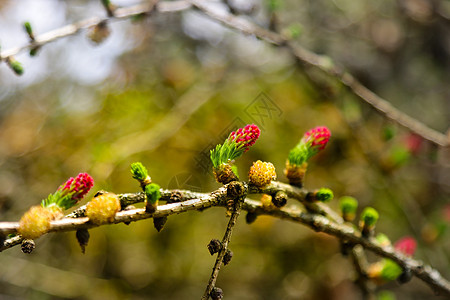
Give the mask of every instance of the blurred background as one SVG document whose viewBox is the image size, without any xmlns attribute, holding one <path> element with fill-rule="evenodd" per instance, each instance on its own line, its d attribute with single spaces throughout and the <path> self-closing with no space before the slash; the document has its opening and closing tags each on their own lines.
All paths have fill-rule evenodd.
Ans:
<svg viewBox="0 0 450 300">
<path fill-rule="evenodd" d="M 413 236 L 419 244 L 415 257 L 435 266 L 445 277 L 450 278 L 450 204 L 450 163 L 448 149 L 441 149 L 385 119 L 352 95 L 332 78 L 319 71 L 302 69 L 285 49 L 272 47 L 253 37 L 233 32 L 192 9 L 177 13 L 155 13 L 149 18 L 110 23 L 111 34 L 100 46 L 88 39 L 86 32 L 45 45 L 32 59 L 26 52 L 15 57 L 24 65 L 24 75 L 18 78 L 5 63 L 0 64 L 0 221 L 17 221 L 30 206 L 38 203 L 68 178 L 82 172 L 89 172 L 95 179 L 94 191 L 102 189 L 117 193 L 138 192 L 140 186 L 130 177 L 129 164 L 138 160 L 148 167 L 153 181 L 165 188 L 210 192 L 218 187 L 211 173 L 209 150 L 224 139 L 231 130 L 254 122 L 263 130 L 260 139 L 237 163 L 243 180 L 253 160 L 273 161 L 280 181 L 284 181 L 283 168 L 288 153 L 307 129 L 320 125 L 330 127 L 332 138 L 325 151 L 311 160 L 305 186 L 309 189 L 327 187 L 333 190 L 336 198 L 346 195 L 357 197 L 361 207 L 373 205 L 381 214 L 377 231 L 385 233 L 394 241 L 406 235 Z M 346 68 L 368 87 L 414 118 L 443 133 L 448 130 L 450 122 L 450 2 L 437 0 L 358 1 L 346 0 L 300 0 L 236 1 L 228 3 L 233 11 L 264 27 L 275 27 L 308 49 L 328 56 Z M 222 208 L 170 216 L 163 232 L 157 233 L 151 220 L 92 229 L 88 247 L 83 255 L 73 233 L 50 234 L 39 239 L 34 254 L 24 255 L 17 246 L 0 254 L 0 299 L 198 299 L 203 293 L 215 259 L 209 255 L 206 246 L 211 238 L 222 238 L 228 220 Z M 234 253 L 232 263 L 222 269 L 216 284 L 224 290 L 226 299 L 361 299 L 351 261 L 340 254 L 339 243 L 335 238 L 315 232 L 301 225 L 260 216 L 254 224 L 246 225 L 243 213 L 235 229 L 230 246 Z M 105 16 L 105 11 L 99 1 L 75 0 L 1 0 L 0 5 L 0 43 L 3 50 L 25 44 L 28 38 L 22 27 L 23 22 L 30 21 L 36 35 L 91 16 Z M 378 287 L 378 299 L 440 299 L 418 278 L 402 286 L 394 282 Z M 224 2 L 214 2 L 215 10 L 231 10 Z M 116 5 L 129 6 L 140 1 L 113 1 Z M 336 199 L 330 205 L 337 208 Z"/>
</svg>

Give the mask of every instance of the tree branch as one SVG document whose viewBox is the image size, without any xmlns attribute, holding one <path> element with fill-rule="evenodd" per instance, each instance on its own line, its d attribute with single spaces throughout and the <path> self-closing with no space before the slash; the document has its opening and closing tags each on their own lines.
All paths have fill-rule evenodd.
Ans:
<svg viewBox="0 0 450 300">
<path fill-rule="evenodd" d="M 355 245 L 351 250 L 350 255 L 357 274 L 357 278 L 355 279 L 355 283 L 362 289 L 364 299 L 375 299 L 374 291 L 374 287 L 373 283 L 368 280 L 367 275 L 368 262 L 362 247 L 361 245 Z"/>
<path fill-rule="evenodd" d="M 446 296 L 450 296 L 450 282 L 445 279 L 438 271 L 420 261 L 407 257 L 400 253 L 394 250 L 392 246 L 383 247 L 377 244 L 376 240 L 363 238 L 360 233 L 352 227 L 345 224 L 338 224 L 333 222 L 321 215 L 306 212 L 296 209 L 284 209 L 268 211 L 263 208 L 260 203 L 250 200 L 246 200 L 243 207 L 244 210 L 251 211 L 260 214 L 268 215 L 304 224 L 316 231 L 329 234 L 353 244 L 359 244 L 365 248 L 383 257 L 391 259 L 405 269 L 410 269 L 413 274 L 428 284 L 435 292 Z"/>
<path fill-rule="evenodd" d="M 152 2 L 118 9 L 114 10 L 114 15 L 110 17 L 94 17 L 82 20 L 78 22 L 35 36 L 35 39 L 25 45 L 5 50 L 0 53 L 0 59 L 5 60 L 14 56 L 28 49 L 39 47 L 62 38 L 74 35 L 83 30 L 96 26 L 103 22 L 125 20 L 138 15 L 145 14 L 149 14 L 154 11 L 161 12 L 161 13 L 174 12 L 185 10 L 191 7 L 191 5 L 185 1 L 164 2 L 152 1 Z"/>
<path fill-rule="evenodd" d="M 426 140 L 441 146 L 446 146 L 450 144 L 449 138 L 444 134 L 430 128 L 424 124 L 392 106 L 388 101 L 382 98 L 367 88 L 349 73 L 336 65 L 330 57 L 316 54 L 298 45 L 295 45 L 283 36 L 274 32 L 269 31 L 241 18 L 225 12 L 220 14 L 210 8 L 206 1 L 198 0 L 188 0 L 192 5 L 213 19 L 219 22 L 248 35 L 253 35 L 274 45 L 286 47 L 303 66 L 318 68 L 344 85 L 355 95 L 360 99 L 370 105 L 385 117 L 393 121 L 417 134 Z"/>
<path fill-rule="evenodd" d="M 244 197 L 239 197 L 233 200 L 237 202 L 234 205 L 233 211 L 230 217 L 224 236 L 222 240 L 222 247 L 218 254 L 209 280 L 206 288 L 204 294 L 201 299 L 205 300 L 209 299 L 211 291 L 214 287 L 222 264 L 225 256 L 228 250 L 228 245 L 231 239 L 232 231 L 235 225 L 236 225 L 237 219 L 240 214 L 242 203 L 245 199 L 245 195 Z"/>
<path fill-rule="evenodd" d="M 450 296 L 450 283 L 436 270 L 420 261 L 405 256 L 397 251 L 391 246 L 382 247 L 373 239 L 363 238 L 358 230 L 346 224 L 340 224 L 331 220 L 322 214 L 306 211 L 297 206 L 272 210 L 262 207 L 261 203 L 247 198 L 242 204 L 242 209 L 260 215 L 266 215 L 303 224 L 318 232 L 326 233 L 354 245 L 358 244 L 380 256 L 391 259 L 405 269 L 410 269 L 411 273 L 426 283 L 436 292 L 446 296 Z M 160 205 L 154 213 L 146 213 L 144 208 L 140 209 L 127 210 L 118 212 L 112 224 L 132 222 L 150 218 L 165 217 L 193 210 L 201 210 L 215 206 L 226 206 L 227 192 L 227 186 L 224 186 L 209 194 L 205 193 L 195 193 L 183 190 L 182 202 Z M 78 217 L 74 216 L 51 222 L 50 232 L 70 231 L 99 227 L 91 223 L 87 217 Z M 259 189 L 249 186 L 248 194 L 282 191 L 289 195 L 300 198 L 308 193 L 305 189 L 293 188 L 288 185 L 277 182 L 273 182 L 265 188 Z M 119 195 L 122 202 L 129 204 L 144 201 L 145 197 L 143 193 L 125 194 Z M 0 222 L 0 234 L 13 233 L 17 231 L 18 223 L 12 222 Z M 6 240 L 0 248 L 0 252 L 21 243 L 22 239 L 19 235 Z M 163 198 L 167 200 L 170 196 L 171 190 L 162 190 Z"/>
</svg>

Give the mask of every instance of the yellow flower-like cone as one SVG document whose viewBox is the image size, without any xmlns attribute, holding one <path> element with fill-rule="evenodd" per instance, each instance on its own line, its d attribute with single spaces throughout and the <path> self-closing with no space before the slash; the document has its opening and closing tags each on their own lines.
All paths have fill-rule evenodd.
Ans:
<svg viewBox="0 0 450 300">
<path fill-rule="evenodd" d="M 271 181 L 276 179 L 276 175 L 275 168 L 273 164 L 269 162 L 263 162 L 259 160 L 255 162 L 254 162 L 249 172 L 249 179 L 250 183 L 254 185 L 259 187 L 263 187 L 271 183 Z"/>
<path fill-rule="evenodd" d="M 50 228 L 50 221 L 54 220 L 63 216 L 61 210 L 55 206 L 49 207 L 43 207 L 39 205 L 31 207 L 21 218 L 19 224 L 18 232 L 23 238 L 28 239 L 35 239 L 48 232 Z"/>
<path fill-rule="evenodd" d="M 107 223 L 110 223 L 114 221 L 115 214 L 121 209 L 120 202 L 116 194 L 112 193 L 107 193 L 98 196 L 92 199 L 86 206 L 86 215 L 93 224 L 99 225 Z"/>
</svg>

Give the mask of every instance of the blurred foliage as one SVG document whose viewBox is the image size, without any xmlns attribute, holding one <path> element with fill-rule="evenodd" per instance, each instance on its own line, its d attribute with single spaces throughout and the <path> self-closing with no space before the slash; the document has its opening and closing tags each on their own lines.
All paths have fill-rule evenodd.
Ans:
<svg viewBox="0 0 450 300">
<path fill-rule="evenodd" d="M 197 12 L 153 16 L 126 27 L 128 38 L 137 40 L 135 47 L 117 60 L 108 78 L 98 85 L 76 83 L 64 74 L 53 73 L 33 85 L 17 90 L 0 101 L 0 220 L 16 221 L 30 205 L 37 204 L 65 180 L 81 172 L 89 172 L 95 179 L 94 191 L 102 189 L 118 193 L 140 191 L 139 185 L 130 176 L 130 163 L 140 161 L 147 166 L 153 181 L 166 188 L 185 188 L 207 192 L 219 187 L 212 176 L 208 150 L 224 139 L 232 129 L 254 122 L 263 129 L 256 145 L 236 163 L 244 180 L 252 162 L 259 159 L 272 162 L 277 169 L 279 180 L 284 181 L 283 169 L 288 152 L 308 129 L 320 125 L 330 128 L 332 137 L 326 149 L 310 161 L 305 186 L 310 189 L 325 187 L 332 189 L 336 198 L 347 195 L 359 199 L 359 211 L 370 204 L 381 213 L 376 231 L 385 233 L 394 241 L 404 235 L 413 235 L 419 242 L 417 257 L 436 267 L 449 279 L 449 170 L 444 151 L 424 142 L 411 143 L 411 133 L 386 120 L 355 98 L 324 73 L 305 74 L 285 50 L 272 48 L 260 41 L 213 26 Z M 32 299 L 197 299 L 203 292 L 215 258 L 210 256 L 206 247 L 210 239 L 222 237 L 227 221 L 224 210 L 214 208 L 170 217 L 163 231 L 157 234 L 151 220 L 92 229 L 86 254 L 82 255 L 74 233 L 50 234 L 39 239 L 33 256 L 24 256 L 17 247 L 1 253 L 0 297 Z M 443 133 L 449 125 L 448 79 L 450 66 L 448 42 L 448 3 L 442 1 L 409 0 L 389 1 L 278 1 L 254 1 L 251 18 L 261 24 L 268 24 L 270 9 L 275 10 L 280 30 L 290 30 L 301 44 L 319 53 L 328 55 L 345 66 L 370 88 L 389 100 L 397 107 Z M 227 299 L 361 299 L 360 290 L 351 282 L 355 277 L 351 262 L 341 255 L 337 239 L 292 223 L 261 216 L 253 225 L 246 225 L 242 215 L 232 237 L 233 261 L 220 272 L 217 285 L 223 289 Z M 432 291 L 418 279 L 401 287 L 393 283 L 384 286 L 380 299 L 433 299 Z M 329 81 L 329 90 L 318 90 L 311 78 Z M 65 47 L 78 47 L 69 38 Z M 338 205 L 335 199 L 329 204 L 337 210 Z M 75 1 L 79 6 L 90 1 Z M 68 21 L 73 18 L 68 7 Z"/>
</svg>

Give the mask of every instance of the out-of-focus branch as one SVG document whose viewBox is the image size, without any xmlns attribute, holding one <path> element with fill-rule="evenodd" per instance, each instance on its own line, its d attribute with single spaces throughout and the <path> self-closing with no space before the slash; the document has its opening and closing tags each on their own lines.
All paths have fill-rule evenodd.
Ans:
<svg viewBox="0 0 450 300">
<path fill-rule="evenodd" d="M 209 6 L 207 1 L 197 0 L 188 0 L 192 5 L 213 19 L 232 28 L 237 30 L 242 33 L 255 36 L 277 46 L 282 46 L 288 48 L 293 55 L 298 59 L 301 64 L 308 68 L 318 68 L 327 74 L 333 77 L 350 90 L 356 96 L 373 107 L 380 113 L 387 118 L 419 135 L 423 138 L 433 143 L 441 146 L 445 146 L 450 144 L 448 137 L 444 134 L 430 128 L 424 124 L 397 109 L 386 100 L 382 98 L 364 86 L 354 77 L 349 73 L 335 64 L 332 59 L 326 56 L 316 54 L 298 45 L 295 45 L 283 36 L 274 32 L 265 29 L 244 19 L 225 12 L 218 13 Z"/>
<path fill-rule="evenodd" d="M 360 233 L 354 228 L 344 224 L 338 224 L 331 221 L 327 218 L 321 215 L 292 209 L 284 209 L 267 211 L 262 208 L 261 204 L 255 201 L 246 200 L 243 207 L 244 210 L 251 211 L 258 214 L 270 215 L 282 219 L 289 220 L 307 225 L 317 232 L 323 232 L 337 237 L 342 240 L 345 240 L 353 244 L 359 244 L 365 248 L 383 257 L 391 259 L 405 269 L 409 269 L 417 277 L 426 282 L 436 293 L 450 297 L 450 282 L 445 279 L 438 271 L 420 261 L 408 257 L 394 250 L 392 246 L 381 247 L 375 240 L 363 238 Z"/>
<path fill-rule="evenodd" d="M 211 86 L 195 85 L 179 98 L 171 110 L 166 114 L 164 118 L 152 127 L 142 131 L 136 132 L 123 136 L 110 145 L 110 151 L 122 159 L 130 156 L 130 155 L 144 151 L 150 151 L 155 149 L 172 136 L 207 102 L 212 99 L 213 91 L 214 90 Z M 134 144 L 132 148 L 129 147 L 130 144 Z"/>
<path fill-rule="evenodd" d="M 373 283 L 368 280 L 367 275 L 368 262 L 364 251 L 361 245 L 355 245 L 351 250 L 350 255 L 357 274 L 356 283 L 362 290 L 364 299 L 370 300 L 375 299 L 374 288 Z"/>
<path fill-rule="evenodd" d="M 354 245 L 360 245 L 380 256 L 391 259 L 405 269 L 410 269 L 411 273 L 425 282 L 437 293 L 450 297 L 450 283 L 436 270 L 420 261 L 410 258 L 394 250 L 392 246 L 381 247 L 374 239 L 363 238 L 360 232 L 351 226 L 332 221 L 329 217 L 295 206 L 279 209 L 268 209 L 263 207 L 260 202 L 249 199 L 245 199 L 241 209 L 260 215 L 266 215 L 303 224 L 318 232 L 326 233 Z M 123 210 L 116 214 L 113 224 L 131 222 L 151 218 L 165 217 L 193 210 L 201 210 L 215 206 L 226 206 L 227 192 L 227 185 L 209 194 L 202 193 L 183 192 L 182 202 L 160 205 L 155 213 L 146 213 L 144 209 Z M 87 217 L 74 218 L 67 218 L 51 222 L 50 232 L 71 231 L 99 227 L 91 223 Z M 295 196 L 297 192 L 307 195 L 307 190 L 284 188 L 289 186 L 278 182 L 273 182 L 264 189 L 249 188 L 249 194 L 283 191 L 289 195 Z M 16 232 L 18 224 L 13 222 L 0 222 L 0 234 Z M 21 243 L 21 236 L 16 236 L 5 241 L 4 245 L 0 247 L 0 252 Z M 142 193 L 120 195 L 124 204 L 129 199 L 134 199 L 128 203 L 145 199 Z M 164 197 L 169 197 L 170 190 L 163 190 Z"/>
<path fill-rule="evenodd" d="M 22 46 L 4 50 L 0 55 L 1 60 L 5 60 L 25 50 L 43 46 L 44 45 L 62 38 L 74 35 L 81 31 L 98 25 L 107 21 L 109 22 L 129 19 L 132 17 L 144 14 L 149 14 L 154 11 L 160 12 L 161 13 L 174 12 L 185 10 L 191 7 L 191 5 L 185 1 L 162 2 L 152 1 L 153 2 L 122 8 L 118 8 L 114 10 L 114 15 L 110 17 L 94 17 L 82 20 L 78 22 L 35 36 L 35 39 L 27 44 Z"/>
<path fill-rule="evenodd" d="M 336 79 L 350 90 L 356 96 L 373 107 L 384 116 L 435 144 L 445 146 L 450 144 L 449 137 L 427 126 L 397 109 L 388 102 L 364 86 L 352 75 L 336 65 L 329 57 L 316 54 L 298 45 L 295 45 L 283 36 L 279 34 L 260 27 L 244 19 L 225 12 L 218 13 L 211 8 L 206 1 L 198 0 L 190 0 L 184 1 L 180 0 L 171 2 L 152 2 L 114 10 L 114 15 L 110 17 L 94 17 L 77 22 L 37 36 L 27 44 L 23 46 L 5 50 L 0 53 L 0 58 L 6 60 L 25 50 L 39 47 L 61 38 L 73 35 L 82 30 L 98 25 L 103 22 L 127 19 L 137 15 L 148 14 L 154 11 L 164 13 L 182 11 L 194 6 L 213 19 L 239 31 L 244 34 L 253 35 L 274 45 L 287 47 L 296 58 L 306 67 L 318 68 Z"/>
</svg>

